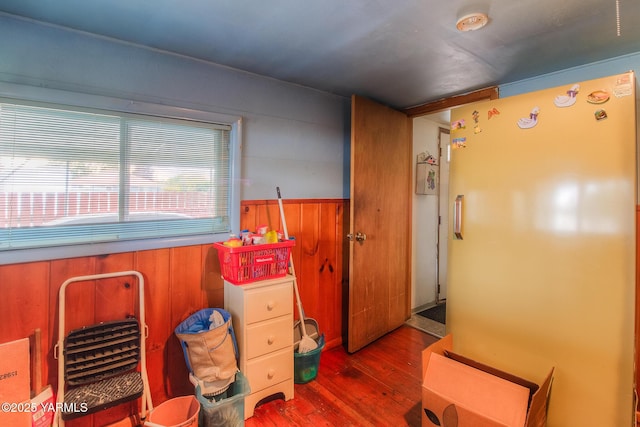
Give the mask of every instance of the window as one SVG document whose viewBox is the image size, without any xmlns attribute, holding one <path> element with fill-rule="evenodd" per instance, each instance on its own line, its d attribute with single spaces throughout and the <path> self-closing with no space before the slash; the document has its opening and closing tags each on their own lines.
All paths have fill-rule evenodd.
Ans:
<svg viewBox="0 0 640 427">
<path fill-rule="evenodd" d="M 0 255 L 4 251 L 100 243 L 227 233 L 231 228 L 232 172 L 231 126 L 192 120 L 181 120 L 156 116 L 8 101 L 0 103 Z"/>
</svg>

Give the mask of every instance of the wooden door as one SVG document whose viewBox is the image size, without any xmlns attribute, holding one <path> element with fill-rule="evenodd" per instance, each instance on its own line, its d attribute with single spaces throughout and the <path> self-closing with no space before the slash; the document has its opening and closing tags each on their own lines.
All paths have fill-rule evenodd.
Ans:
<svg viewBox="0 0 640 427">
<path fill-rule="evenodd" d="M 411 244 L 412 147 L 412 127 L 410 119 L 403 113 L 354 95 L 352 101 L 350 232 L 348 314 L 347 350 L 352 353 L 403 324 L 410 314 Z"/>
</svg>

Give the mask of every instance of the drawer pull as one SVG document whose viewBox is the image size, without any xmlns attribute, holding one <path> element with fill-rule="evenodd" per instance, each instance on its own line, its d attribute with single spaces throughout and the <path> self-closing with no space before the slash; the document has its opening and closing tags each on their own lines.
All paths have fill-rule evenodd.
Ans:
<svg viewBox="0 0 640 427">
<path fill-rule="evenodd" d="M 272 301 L 270 301 L 267 303 L 267 307 L 268 311 L 272 311 L 274 309 L 275 305 L 276 304 Z"/>
<path fill-rule="evenodd" d="M 275 337 L 273 336 L 269 336 L 267 340 L 267 342 L 270 346 L 271 345 L 275 342 Z"/>
<path fill-rule="evenodd" d="M 275 375 L 275 371 L 274 369 L 270 369 L 267 374 L 267 378 L 269 379 L 273 379 Z"/>
</svg>

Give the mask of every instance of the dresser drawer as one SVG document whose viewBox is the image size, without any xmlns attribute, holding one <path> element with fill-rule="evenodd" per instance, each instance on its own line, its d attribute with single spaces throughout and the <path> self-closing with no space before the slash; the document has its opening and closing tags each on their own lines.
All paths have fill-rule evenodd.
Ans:
<svg viewBox="0 0 640 427">
<path fill-rule="evenodd" d="M 245 322 L 249 324 L 277 317 L 292 313 L 293 300 L 292 287 L 291 281 L 273 286 L 263 287 L 247 290 L 245 296 Z"/>
<path fill-rule="evenodd" d="M 246 374 L 249 381 L 251 392 L 254 393 L 273 385 L 277 384 L 292 378 L 294 366 L 294 357 L 292 348 L 288 348 L 279 351 L 247 361 Z"/>
<path fill-rule="evenodd" d="M 253 324 L 246 328 L 246 339 L 249 344 L 246 349 L 246 358 L 249 359 L 269 353 L 287 347 L 291 347 L 293 343 L 293 318 L 290 314 L 281 317 Z"/>
</svg>

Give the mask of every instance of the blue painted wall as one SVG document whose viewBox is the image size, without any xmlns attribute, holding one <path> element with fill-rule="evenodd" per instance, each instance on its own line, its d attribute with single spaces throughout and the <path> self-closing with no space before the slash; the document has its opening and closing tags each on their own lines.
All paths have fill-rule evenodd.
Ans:
<svg viewBox="0 0 640 427">
<path fill-rule="evenodd" d="M 193 109 L 242 117 L 243 128 L 241 171 L 241 199 L 276 199 L 275 187 L 280 185 L 284 198 L 348 198 L 348 155 L 350 99 L 184 57 L 7 16 L 0 16 L 0 82 L 62 90 Z"/>
<path fill-rule="evenodd" d="M 536 77 L 499 86 L 500 97 L 506 97 L 515 95 L 573 83 L 588 80 L 605 77 L 630 71 L 634 71 L 637 75 L 640 70 L 640 52 L 615 58 L 568 69 L 553 73 L 542 75 Z"/>
<path fill-rule="evenodd" d="M 0 82 L 48 88 L 200 110 L 243 117 L 241 200 L 273 199 L 276 185 L 281 187 L 285 198 L 349 198 L 350 99 L 339 96 L 168 53 L 148 49 L 112 40 L 19 19 L 0 14 Z M 633 70 L 640 70 L 639 53 L 499 86 L 502 97 Z"/>
</svg>

